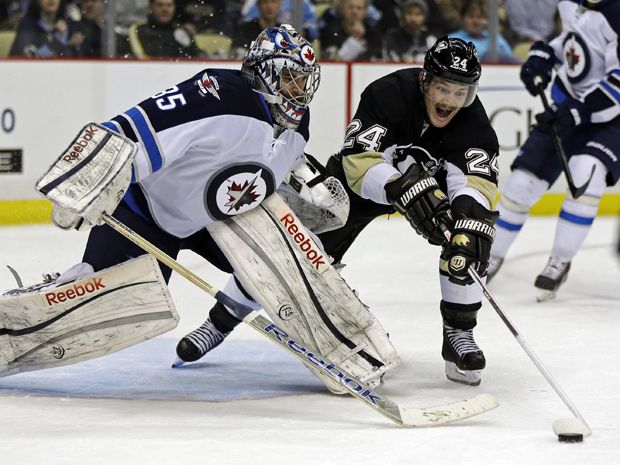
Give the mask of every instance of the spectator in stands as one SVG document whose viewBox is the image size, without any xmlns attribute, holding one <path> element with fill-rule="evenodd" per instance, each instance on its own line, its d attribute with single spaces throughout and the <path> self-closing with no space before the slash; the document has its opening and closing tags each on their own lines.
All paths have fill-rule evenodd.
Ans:
<svg viewBox="0 0 620 465">
<path fill-rule="evenodd" d="M 363 60 L 376 60 L 381 59 L 381 36 L 377 28 L 371 25 L 365 18 L 367 4 L 367 0 L 340 0 L 338 10 L 340 21 L 328 23 L 321 29 L 320 37 L 321 49 L 321 59 L 326 60 L 338 60 L 342 61 Z"/>
<path fill-rule="evenodd" d="M 400 24 L 400 27 L 390 30 L 385 38 L 384 43 L 383 56 L 384 60 L 404 62 L 423 61 L 426 52 L 436 41 L 436 37 L 429 33 L 428 29 L 425 24 L 428 13 L 428 8 L 426 0 L 404 0 L 398 12 Z"/>
<path fill-rule="evenodd" d="M 29 4 L 25 14 L 18 26 L 16 36 L 10 51 L 10 56 L 42 57 L 72 57 L 78 54 L 77 48 L 80 44 L 82 39 L 81 35 L 76 33 L 65 17 L 66 7 L 64 0 L 32 0 Z"/>
<path fill-rule="evenodd" d="M 22 0 L 0 0 L 0 30 L 8 29 L 10 30 L 15 29 L 27 7 L 27 3 Z"/>
<path fill-rule="evenodd" d="M 146 22 L 131 24 L 129 31 L 129 42 L 132 54 L 137 58 L 143 59 L 153 57 L 186 58 L 194 58 L 207 56 L 197 46 L 192 34 L 186 29 L 178 24 L 175 19 L 175 0 L 150 0 L 150 12 Z"/>
<path fill-rule="evenodd" d="M 487 30 L 488 23 L 487 0 L 465 0 L 460 13 L 461 19 L 461 29 L 449 35 L 455 37 L 474 43 L 481 61 L 489 61 L 489 47 L 490 45 L 489 34 Z M 499 33 L 496 38 L 498 53 L 497 61 L 502 62 L 517 63 L 521 62 L 512 54 L 512 49 L 504 37 Z"/>
<path fill-rule="evenodd" d="M 231 58 L 242 59 L 251 43 L 265 28 L 274 26 L 279 24 L 278 19 L 281 9 L 281 0 L 258 0 L 256 3 L 259 13 L 259 17 L 250 21 L 239 24 L 233 38 L 231 49 Z"/>
<path fill-rule="evenodd" d="M 398 28 L 400 24 L 398 16 L 398 12 L 405 0 L 373 0 L 372 5 L 381 12 L 381 17 L 378 23 L 378 27 L 380 31 L 387 31 Z M 428 11 L 426 25 L 431 34 L 438 36 L 446 35 L 448 31 L 442 12 L 439 6 L 440 0 L 426 0 Z"/>
<path fill-rule="evenodd" d="M 78 5 L 79 6 L 80 20 L 74 22 L 74 29 L 82 35 L 82 41 L 78 48 L 79 55 L 83 57 L 103 57 L 102 41 L 103 35 L 103 27 L 105 19 L 105 0 L 79 0 Z M 115 56 L 127 56 L 130 52 L 127 37 L 117 33 L 116 36 L 116 47 Z"/>
<path fill-rule="evenodd" d="M 435 0 L 442 15 L 445 28 L 448 33 L 458 30 L 461 26 L 461 17 L 460 13 L 463 6 L 464 0 Z"/>
<path fill-rule="evenodd" d="M 318 29 L 316 12 L 310 0 L 303 0 L 303 35 L 307 40 L 311 42 L 317 38 L 319 34 Z M 278 18 L 278 23 L 294 24 L 294 9 L 296 2 L 293 0 L 282 0 L 281 5 L 280 14 Z M 242 16 L 241 23 L 251 21 L 259 17 L 259 11 L 257 6 L 258 0 L 246 0 L 241 12 Z"/>
<path fill-rule="evenodd" d="M 504 0 L 504 5 L 506 12 L 508 25 L 510 30 L 506 35 L 510 35 L 509 40 L 515 45 L 520 42 L 533 42 L 541 40 L 546 42 L 556 35 L 556 8 L 559 0 Z"/>
<path fill-rule="evenodd" d="M 219 34 L 230 36 L 235 32 L 233 26 L 237 20 L 233 15 L 234 8 L 231 8 L 235 2 L 222 0 L 176 0 L 177 14 L 177 20 L 193 35 L 200 33 Z"/>
</svg>

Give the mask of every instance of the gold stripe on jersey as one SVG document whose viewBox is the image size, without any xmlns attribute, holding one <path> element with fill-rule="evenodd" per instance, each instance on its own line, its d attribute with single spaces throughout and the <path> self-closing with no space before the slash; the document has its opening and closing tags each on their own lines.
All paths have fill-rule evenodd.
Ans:
<svg viewBox="0 0 620 465">
<path fill-rule="evenodd" d="M 489 205 L 492 205 L 496 197 L 498 190 L 498 188 L 496 184 L 483 178 L 476 176 L 466 175 L 467 186 L 472 188 L 478 191 L 489 201 Z"/>
<path fill-rule="evenodd" d="M 346 178 L 348 186 L 357 194 L 361 196 L 362 185 L 366 174 L 371 167 L 384 162 L 381 152 L 363 152 L 358 154 L 347 155 L 343 157 L 342 165 Z"/>
</svg>

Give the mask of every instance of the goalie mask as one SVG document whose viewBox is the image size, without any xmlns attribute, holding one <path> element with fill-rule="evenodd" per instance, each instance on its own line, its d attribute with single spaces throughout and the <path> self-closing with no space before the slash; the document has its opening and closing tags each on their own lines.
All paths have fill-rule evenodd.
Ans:
<svg viewBox="0 0 620 465">
<path fill-rule="evenodd" d="M 420 85 L 425 98 L 426 109 L 432 124 L 438 127 L 446 126 L 459 109 L 471 105 L 476 97 L 481 70 L 480 62 L 474 45 L 459 38 L 453 38 L 443 37 L 437 41 L 425 55 L 424 69 L 420 76 Z"/>
<path fill-rule="evenodd" d="M 244 77 L 248 79 L 252 88 L 263 95 L 269 106 L 274 122 L 279 125 L 293 130 L 297 128 L 319 85 L 320 79 L 320 68 L 315 59 L 315 53 L 310 44 L 289 25 L 284 24 L 278 27 L 266 28 L 252 43 L 243 60 L 242 71 Z"/>
</svg>

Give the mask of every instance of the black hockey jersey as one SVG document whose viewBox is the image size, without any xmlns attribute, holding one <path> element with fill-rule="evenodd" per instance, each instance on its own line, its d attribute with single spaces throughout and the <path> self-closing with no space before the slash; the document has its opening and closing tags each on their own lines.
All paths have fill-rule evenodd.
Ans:
<svg viewBox="0 0 620 465">
<path fill-rule="evenodd" d="M 478 98 L 468 107 L 462 108 L 444 129 L 433 127 L 427 121 L 419 79 L 421 68 L 410 68 L 397 71 L 373 82 L 363 92 L 355 115 L 348 128 L 341 151 L 328 161 L 328 170 L 345 184 L 353 195 L 367 200 L 367 208 L 374 212 L 390 213 L 394 211 L 385 198 L 385 185 L 395 174 L 404 173 L 413 161 L 397 159 L 394 148 L 411 143 L 420 156 L 417 162 L 429 161 L 443 165 L 443 175 L 437 176 L 451 202 L 458 195 L 469 195 L 489 209 L 497 191 L 499 142 L 482 104 Z"/>
</svg>

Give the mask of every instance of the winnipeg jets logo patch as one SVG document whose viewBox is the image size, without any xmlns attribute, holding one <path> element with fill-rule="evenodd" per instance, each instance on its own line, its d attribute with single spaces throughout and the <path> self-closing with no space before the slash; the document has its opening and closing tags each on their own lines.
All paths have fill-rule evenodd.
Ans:
<svg viewBox="0 0 620 465">
<path fill-rule="evenodd" d="M 220 101 L 220 97 L 218 91 L 220 87 L 216 77 L 210 76 L 205 72 L 200 79 L 199 78 L 196 82 L 199 88 L 201 94 L 205 96 L 208 94 L 210 94 Z"/>
<path fill-rule="evenodd" d="M 231 211 L 239 211 L 243 206 L 252 204 L 262 196 L 257 191 L 258 186 L 256 182 L 260 175 L 260 171 L 251 181 L 245 180 L 242 184 L 238 184 L 233 180 L 231 185 L 228 189 L 227 195 L 229 199 L 225 206 L 229 208 L 227 213 L 231 213 Z"/>
<path fill-rule="evenodd" d="M 578 35 L 571 32 L 567 36 L 563 44 L 563 54 L 566 65 L 566 70 L 568 78 L 571 82 L 577 82 L 584 78 L 589 72 L 591 65 L 591 60 L 587 46 L 582 38 Z"/>
<path fill-rule="evenodd" d="M 249 211 L 257 206 L 274 192 L 274 176 L 268 168 L 254 163 L 229 166 L 218 172 L 207 182 L 204 195 L 204 205 L 209 215 L 216 220 L 221 220 Z"/>
</svg>

